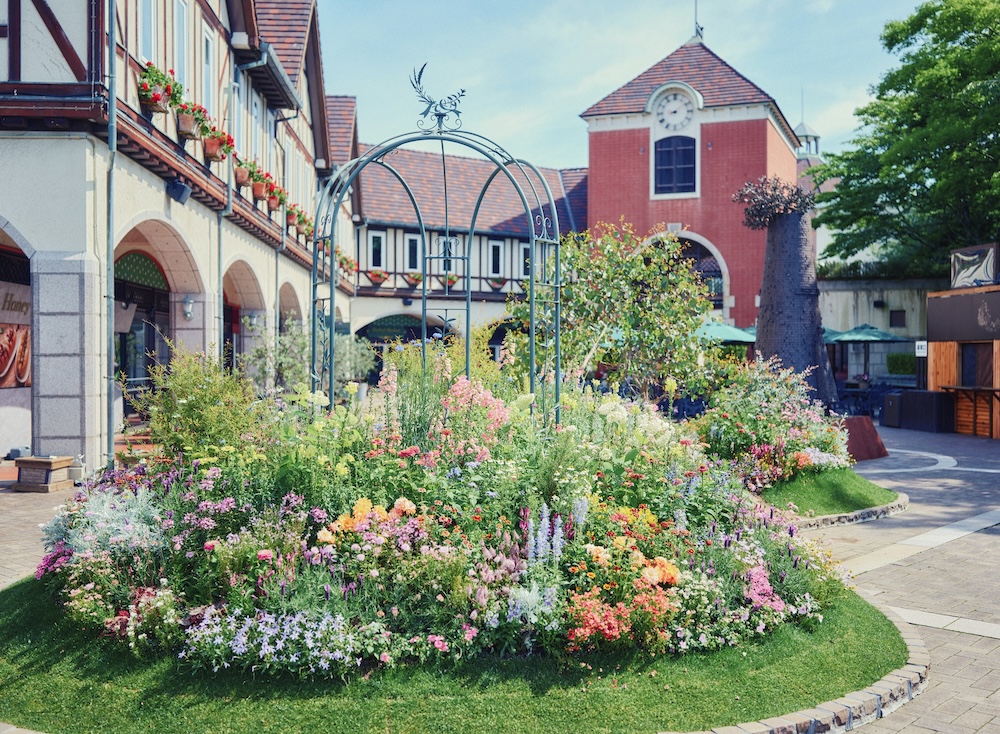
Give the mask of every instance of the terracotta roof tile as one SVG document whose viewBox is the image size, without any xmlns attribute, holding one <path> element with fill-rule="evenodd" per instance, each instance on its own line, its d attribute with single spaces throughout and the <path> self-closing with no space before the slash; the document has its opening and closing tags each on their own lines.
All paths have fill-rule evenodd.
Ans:
<svg viewBox="0 0 1000 734">
<path fill-rule="evenodd" d="M 660 86 L 671 81 L 683 81 L 703 95 L 705 107 L 711 107 L 753 104 L 769 104 L 777 106 L 773 99 L 720 58 L 700 41 L 692 40 L 626 84 L 605 97 L 582 113 L 581 117 L 616 114 L 639 113 L 644 112 L 649 96 Z"/>
<path fill-rule="evenodd" d="M 293 85 L 297 85 L 299 77 L 304 65 L 305 52 L 309 29 L 314 16 L 315 0 L 255 0 L 256 19 L 260 37 L 273 47 L 281 64 Z"/>
<path fill-rule="evenodd" d="M 385 161 L 400 173 L 412 189 L 428 229 L 440 231 L 445 225 L 445 199 L 443 193 L 442 158 L 439 153 L 420 151 L 401 148 L 386 156 Z M 417 217 L 406 193 L 393 176 L 379 165 L 369 164 L 359 175 L 365 217 L 371 225 L 396 226 L 418 228 Z M 496 167 L 488 160 L 447 154 L 443 160 L 447 171 L 448 193 L 448 222 L 452 231 L 465 232 L 469 230 L 475 205 L 483 186 Z M 475 231 L 485 234 L 526 238 L 529 232 L 523 205 L 514 187 L 505 176 L 499 175 L 492 182 L 478 214 Z M 540 169 L 555 199 L 561 233 L 569 231 L 571 218 L 558 169 Z M 525 176 L 518 172 L 515 176 L 525 191 L 534 217 L 538 211 L 527 188 Z M 540 197 L 544 191 L 535 177 Z"/>
<path fill-rule="evenodd" d="M 352 96 L 344 96 L 328 95 L 326 98 L 331 164 L 339 166 L 351 160 L 356 154 L 353 145 L 356 139 L 356 98 Z"/>
</svg>

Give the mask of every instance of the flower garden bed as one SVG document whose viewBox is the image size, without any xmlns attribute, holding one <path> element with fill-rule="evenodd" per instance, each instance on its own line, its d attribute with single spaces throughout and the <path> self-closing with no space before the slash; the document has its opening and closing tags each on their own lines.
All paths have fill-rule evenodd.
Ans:
<svg viewBox="0 0 1000 734">
<path fill-rule="evenodd" d="M 504 658 L 549 660 L 565 671 L 592 664 L 593 656 L 637 656 L 644 661 L 746 652 L 775 634 L 807 637 L 824 626 L 824 616 L 847 592 L 823 554 L 799 537 L 793 520 L 750 492 L 771 478 L 847 464 L 842 427 L 810 405 L 802 381 L 771 366 L 752 366 L 717 397 L 699 424 L 673 424 L 650 406 L 592 393 L 564 392 L 562 425 L 546 424 L 532 395 L 520 395 L 508 362 L 478 364 L 476 378 L 452 377 L 448 353 L 432 355 L 429 380 L 420 380 L 414 350 L 402 349 L 388 363 L 377 400 L 319 413 L 304 392 L 275 402 L 260 401 L 234 376 L 203 362 L 177 363 L 154 399 L 173 402 L 146 406 L 162 439 L 174 441 L 156 461 L 106 474 L 64 507 L 45 530 L 49 551 L 37 572 L 58 594 L 69 622 L 119 640 L 134 652 L 177 660 L 183 668 L 354 680 L 395 670 L 449 669 Z"/>
</svg>

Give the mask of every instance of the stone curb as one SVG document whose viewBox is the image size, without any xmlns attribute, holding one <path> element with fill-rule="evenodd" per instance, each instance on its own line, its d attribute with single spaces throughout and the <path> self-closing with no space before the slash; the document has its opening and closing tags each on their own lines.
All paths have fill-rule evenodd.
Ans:
<svg viewBox="0 0 1000 734">
<path fill-rule="evenodd" d="M 893 612 L 879 606 L 880 611 L 896 626 L 908 648 L 908 662 L 904 667 L 890 673 L 861 691 L 852 692 L 832 701 L 818 704 L 812 708 L 764 720 L 714 728 L 706 731 L 686 733 L 693 734 L 834 734 L 849 731 L 886 716 L 910 701 L 926 687 L 930 668 L 930 654 L 925 644 L 913 627 Z M 660 734 L 679 734 L 674 732 L 663 732 Z"/>
<path fill-rule="evenodd" d="M 796 527 L 800 530 L 806 530 L 871 521 L 891 516 L 908 509 L 909 497 L 904 493 L 898 492 L 897 500 L 891 503 L 876 507 L 859 510 L 851 513 L 844 513 L 813 517 L 800 517 L 796 523 Z"/>
</svg>

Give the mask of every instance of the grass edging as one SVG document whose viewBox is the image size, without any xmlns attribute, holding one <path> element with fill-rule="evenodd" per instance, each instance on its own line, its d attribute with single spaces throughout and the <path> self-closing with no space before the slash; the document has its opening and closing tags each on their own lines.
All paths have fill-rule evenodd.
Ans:
<svg viewBox="0 0 1000 734">
<path fill-rule="evenodd" d="M 868 601 L 887 617 L 896 627 L 907 646 L 908 656 L 906 665 L 886 675 L 870 686 L 808 709 L 773 718 L 686 734 L 728 734 L 743 731 L 751 731 L 760 734 L 794 734 L 807 731 L 840 732 L 849 731 L 888 715 L 910 701 L 926 688 L 930 667 L 930 655 L 926 645 L 913 626 L 906 622 L 893 611 L 869 599 Z"/>
</svg>

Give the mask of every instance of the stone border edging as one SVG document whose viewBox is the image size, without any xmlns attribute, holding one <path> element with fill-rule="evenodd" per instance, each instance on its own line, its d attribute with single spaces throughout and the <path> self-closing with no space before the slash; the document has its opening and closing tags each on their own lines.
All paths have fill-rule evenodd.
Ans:
<svg viewBox="0 0 1000 734">
<path fill-rule="evenodd" d="M 909 497 L 905 493 L 897 492 L 897 500 L 891 503 L 876 507 L 868 508 L 848 513 L 843 513 L 812 517 L 801 518 L 795 525 L 800 530 L 807 530 L 823 528 L 839 525 L 867 522 L 891 516 L 908 509 Z"/>
<path fill-rule="evenodd" d="M 925 644 L 912 625 L 904 621 L 894 612 L 879 605 L 875 605 L 898 629 L 908 649 L 908 660 L 905 666 L 890 673 L 862 690 L 848 693 L 841 697 L 801 711 L 759 721 L 719 727 L 705 731 L 688 734 L 837 734 L 851 730 L 886 716 L 910 701 L 926 688 L 930 666 L 930 654 Z"/>
</svg>

